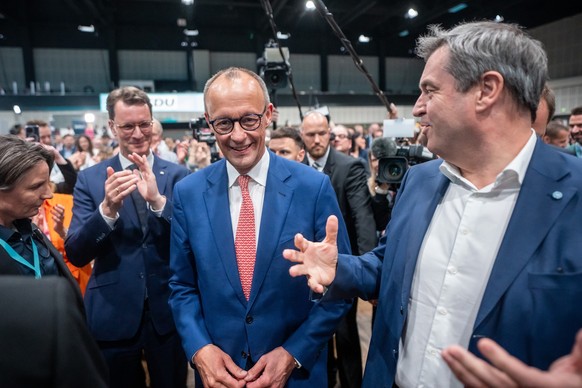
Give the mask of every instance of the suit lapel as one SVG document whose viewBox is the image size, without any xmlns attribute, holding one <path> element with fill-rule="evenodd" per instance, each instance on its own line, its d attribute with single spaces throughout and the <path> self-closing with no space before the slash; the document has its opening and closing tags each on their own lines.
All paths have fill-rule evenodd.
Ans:
<svg viewBox="0 0 582 388">
<path fill-rule="evenodd" d="M 274 156 L 270 153 L 270 164 L 266 184 L 261 222 L 260 233 L 258 240 L 256 259 L 250 298 L 250 303 L 252 303 L 259 291 L 274 257 L 276 257 L 282 253 L 277 251 L 281 235 L 286 219 L 293 195 L 293 190 L 284 183 L 290 176 L 290 172 L 282 166 Z"/>
<path fill-rule="evenodd" d="M 416 191 L 419 196 L 414 196 L 411 212 L 406 219 L 409 220 L 406 235 L 408 239 L 405 248 L 405 265 L 401 301 L 401 305 L 405 306 L 408 305 L 408 300 L 411 289 L 412 281 L 420 249 L 427 230 L 434 214 L 436 208 L 441 201 L 447 189 L 450 181 L 438 170 L 424 180 L 423 184 L 428 188 Z M 398 235 L 404 234 L 400 231 L 394 231 Z"/>
<path fill-rule="evenodd" d="M 231 287 L 237 291 L 236 293 L 239 300 L 243 305 L 247 304 L 242 288 L 238 271 L 232 228 L 228 191 L 228 179 L 225 162 L 219 162 L 220 164 L 211 172 L 207 178 L 207 190 L 204 196 L 205 207 L 216 246 L 218 250 L 219 258 L 227 275 Z"/>
<path fill-rule="evenodd" d="M 569 173 L 564 167 L 558 151 L 552 150 L 547 146 L 541 145 L 539 139 L 524 179 L 522 187 L 493 267 L 474 327 L 476 328 L 498 303 L 500 299 L 511 284 L 527 264 L 562 211 L 577 193 L 575 189 L 564 185 L 559 181 Z M 539 223 L 539 211 L 543 211 L 544 223 Z M 540 191 L 541 186 L 544 190 Z"/>
</svg>

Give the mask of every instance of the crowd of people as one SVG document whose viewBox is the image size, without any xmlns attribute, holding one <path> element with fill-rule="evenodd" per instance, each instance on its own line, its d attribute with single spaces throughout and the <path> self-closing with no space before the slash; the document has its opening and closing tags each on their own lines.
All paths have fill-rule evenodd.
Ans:
<svg viewBox="0 0 582 388">
<path fill-rule="evenodd" d="M 305 112 L 298 127 L 271 128 L 275 112 L 263 79 L 248 69 L 230 67 L 215 74 L 204 86 L 205 119 L 216 139 L 211 144 L 191 138 L 164 139 L 162 123 L 154 117 L 148 94 L 135 87 L 114 89 L 107 98 L 108 126 L 106 133 L 61 136 L 42 120 L 28 122 L 38 128 L 38 139 L 27 138 L 23 127 L 16 125 L 8 136 L 0 136 L 0 275 L 6 275 L 0 286 L 11 296 L 7 317 L 0 320 L 3 348 L 14 346 L 11 329 L 30 337 L 15 358 L 0 356 L 0 386 L 111 387 L 187 387 L 187 367 L 194 368 L 196 386 L 255 387 L 570 386 L 582 388 L 582 314 L 577 304 L 582 298 L 581 220 L 582 160 L 582 107 L 573 108 L 567 123 L 554 120 L 555 98 L 548 84 L 547 58 L 540 43 L 512 24 L 469 22 L 447 30 L 434 25 L 417 43 L 416 53 L 426 62 L 413 114 L 419 119 L 414 138 L 389 139 L 380 124 L 335 124 L 331 117 L 316 111 Z M 395 156 L 398 148 L 417 144 L 430 150 L 435 156 L 409 169 L 400 183 L 385 182 L 379 169 L 382 159 Z M 374 305 L 372 340 L 364 369 L 356 320 L 358 298 Z M 15 360 L 34 353 L 34 374 Z M 392 104 L 388 117 L 397 118 L 398 110 Z"/>
</svg>

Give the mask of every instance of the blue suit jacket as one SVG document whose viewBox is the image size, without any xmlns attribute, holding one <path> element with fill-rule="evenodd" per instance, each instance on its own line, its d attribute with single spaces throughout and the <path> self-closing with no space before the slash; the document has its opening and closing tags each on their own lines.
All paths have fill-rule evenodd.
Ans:
<svg viewBox="0 0 582 388">
<path fill-rule="evenodd" d="M 498 342 L 517 358 L 533 366 L 546 369 L 553 360 L 570 352 L 577 330 L 582 326 L 582 240 L 582 161 L 555 150 L 538 140 L 517 201 L 493 267 L 475 323 L 469 349 L 479 355 L 476 345 L 478 338 L 488 337 Z M 401 186 L 386 236 L 376 249 L 357 260 L 340 255 L 336 279 L 325 298 L 330 298 L 356 294 L 366 298 L 379 298 L 379 302 L 364 379 L 364 387 L 392 387 L 398 358 L 399 342 L 407 315 L 407 309 L 416 262 L 420 247 L 434 212 L 447 189 L 449 182 L 438 170 L 441 161 L 435 160 L 410 168 Z"/>
<path fill-rule="evenodd" d="M 251 294 L 248 303 L 243 293 L 237 268 L 228 195 L 228 180 L 225 160 L 219 161 L 189 176 L 177 184 L 174 193 L 174 217 L 172 222 L 171 263 L 172 276 L 170 282 L 172 290 L 170 302 L 186 354 L 189 359 L 206 344 L 215 344 L 228 354 L 239 367 L 246 368 L 248 356 L 254 361 L 281 345 L 302 364 L 303 368 L 294 371 L 288 381 L 288 387 L 326 387 L 326 345 L 340 319 L 349 309 L 352 300 L 329 303 L 315 303 L 310 301 L 310 294 L 304 277 L 292 278 L 288 271 L 291 264 L 282 257 L 283 249 L 294 248 L 294 235 L 299 232 L 311 240 L 323 240 L 327 216 L 334 214 L 341 218 L 338 245 L 343 252 L 350 252 L 349 242 L 335 195 L 328 177 L 300 163 L 289 161 L 270 153 L 270 158 Z"/>
<path fill-rule="evenodd" d="M 153 168 L 159 191 L 168 199 L 160 218 L 148 211 L 148 230 L 143 235 L 138 215 L 131 196 L 125 199 L 114 228 L 110 229 L 99 212 L 99 206 L 105 196 L 104 183 L 107 178 L 106 170 L 109 165 L 116 171 L 122 170 L 119 157 L 113 157 L 79 173 L 74 193 L 73 215 L 65 245 L 68 258 L 75 265 L 80 267 L 95 259 L 93 271 L 86 290 L 85 299 L 89 326 L 95 338 L 100 341 L 111 341 L 132 338 L 140 327 L 145 299 L 147 294 L 152 320 L 159 334 L 172 332 L 175 328 L 167 301 L 170 293 L 168 285 L 169 273 L 169 242 L 172 207 L 172 189 L 176 182 L 189 173 L 185 168 L 155 157 Z"/>
</svg>

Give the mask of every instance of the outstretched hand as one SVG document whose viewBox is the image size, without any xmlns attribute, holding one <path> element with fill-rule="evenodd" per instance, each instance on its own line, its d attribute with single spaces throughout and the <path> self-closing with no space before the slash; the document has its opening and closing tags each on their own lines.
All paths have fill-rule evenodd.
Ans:
<svg viewBox="0 0 582 388">
<path fill-rule="evenodd" d="M 289 249 L 283 250 L 283 257 L 288 260 L 297 264 L 292 266 L 289 270 L 290 276 L 295 277 L 305 275 L 308 280 L 308 285 L 315 293 L 323 293 L 326 286 L 330 285 L 335 277 L 338 254 L 337 243 L 338 225 L 338 221 L 337 217 L 332 215 L 328 217 L 326 225 L 326 236 L 322 242 L 312 242 L 308 240 L 300 234 L 295 235 L 295 245 L 299 251 Z"/>
<path fill-rule="evenodd" d="M 483 356 L 491 362 L 490 364 L 458 346 L 451 346 L 442 351 L 443 358 L 458 379 L 467 386 L 492 387 L 582 387 L 582 329 L 577 334 L 575 343 L 570 354 L 562 357 L 551 364 L 548 371 L 543 371 L 529 366 L 512 356 L 494 341 L 485 338 L 480 340 L 477 345 Z"/>
</svg>

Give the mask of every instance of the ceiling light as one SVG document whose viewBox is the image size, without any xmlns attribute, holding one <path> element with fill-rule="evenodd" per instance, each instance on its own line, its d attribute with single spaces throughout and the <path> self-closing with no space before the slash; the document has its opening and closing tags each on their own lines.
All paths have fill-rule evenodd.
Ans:
<svg viewBox="0 0 582 388">
<path fill-rule="evenodd" d="M 316 7 L 313 1 L 311 0 L 307 0 L 305 4 L 305 8 L 310 11 L 315 9 Z"/>
<path fill-rule="evenodd" d="M 85 113 L 84 115 L 84 119 L 86 123 L 94 123 L 95 121 L 95 115 L 92 113 Z"/>
<path fill-rule="evenodd" d="M 409 31 L 407 30 L 403 30 L 397 34 L 399 35 L 397 36 L 401 37 L 405 37 L 409 35 Z"/>
<path fill-rule="evenodd" d="M 90 24 L 92 25 L 78 25 L 78 30 L 82 32 L 89 33 L 93 33 L 95 32 L 95 28 L 94 25 Z"/>
<path fill-rule="evenodd" d="M 362 35 L 359 36 L 358 41 L 361 43 L 369 43 L 370 41 L 370 37 L 366 36 L 362 34 Z"/>
<path fill-rule="evenodd" d="M 451 13 L 456 13 L 468 7 L 469 6 L 465 3 L 460 3 L 448 9 L 448 12 Z"/>
<path fill-rule="evenodd" d="M 199 35 L 199 31 L 197 30 L 188 29 L 184 29 L 183 31 L 184 35 L 189 36 L 197 36 Z"/>
<path fill-rule="evenodd" d="M 194 1 L 195 0 L 181 0 L 182 4 L 189 6 L 187 5 L 193 5 Z"/>
<path fill-rule="evenodd" d="M 404 16 L 405 18 L 412 19 L 418 16 L 418 11 L 412 8 L 410 8 Z"/>
<path fill-rule="evenodd" d="M 279 31 L 277 33 L 277 38 L 280 39 L 286 39 L 290 38 L 291 35 L 290 34 L 286 34 Z"/>
<path fill-rule="evenodd" d="M 496 17 L 494 19 L 495 22 L 499 23 L 504 21 L 504 17 L 500 15 L 496 15 Z"/>
</svg>

